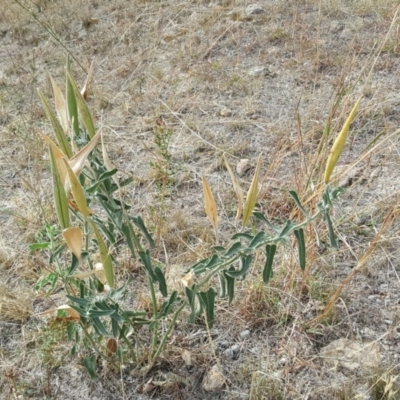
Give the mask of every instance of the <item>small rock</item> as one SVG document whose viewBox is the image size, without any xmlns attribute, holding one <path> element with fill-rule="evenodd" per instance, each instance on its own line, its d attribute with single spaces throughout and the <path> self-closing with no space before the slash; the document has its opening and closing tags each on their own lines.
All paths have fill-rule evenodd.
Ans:
<svg viewBox="0 0 400 400">
<path fill-rule="evenodd" d="M 225 384 L 225 380 L 219 369 L 217 365 L 214 365 L 208 372 L 205 376 L 203 382 L 203 389 L 210 392 L 213 391 L 217 391 L 222 389 Z"/>
<path fill-rule="evenodd" d="M 325 347 L 321 349 L 320 355 L 323 359 L 325 363 L 346 368 L 352 371 L 358 369 L 362 369 L 366 370 L 378 367 L 381 360 L 380 348 L 376 342 L 363 343 L 343 338 L 334 341 Z"/>
<path fill-rule="evenodd" d="M 231 349 L 234 354 L 238 354 L 240 350 L 240 346 L 236 344 L 232 346 Z"/>
<path fill-rule="evenodd" d="M 351 30 L 352 29 L 345 28 L 340 34 L 339 36 L 341 39 L 348 40 L 352 38 L 353 34 Z"/>
<path fill-rule="evenodd" d="M 231 360 L 234 356 L 234 353 L 232 348 L 229 348 L 224 351 L 224 355 L 227 360 Z"/>
<path fill-rule="evenodd" d="M 260 14 L 264 12 L 263 8 L 260 5 L 256 4 L 251 4 L 249 5 L 248 5 L 245 12 L 247 16 L 248 16 L 256 14 Z"/>
<path fill-rule="evenodd" d="M 232 111 L 228 108 L 225 107 L 221 109 L 219 113 L 220 115 L 220 116 L 224 117 L 228 117 L 232 116 Z"/>
<path fill-rule="evenodd" d="M 332 20 L 330 23 L 329 29 L 331 33 L 337 33 L 344 29 L 344 24 L 340 21 L 336 20 Z"/>
<path fill-rule="evenodd" d="M 361 333 L 362 337 L 371 339 L 375 339 L 377 336 L 374 330 L 371 329 L 367 327 L 366 327 L 362 329 L 360 333 Z"/>
<path fill-rule="evenodd" d="M 249 76 L 253 76 L 265 75 L 267 72 L 266 67 L 262 66 L 258 66 L 250 69 L 248 73 Z"/>
<path fill-rule="evenodd" d="M 357 31 L 361 29 L 364 25 L 364 19 L 360 17 L 355 17 L 354 19 L 353 17 L 350 28 L 351 29 L 354 31 Z"/>
<path fill-rule="evenodd" d="M 241 339 L 244 340 L 248 339 L 250 336 L 250 332 L 249 330 L 245 330 L 241 332 L 240 335 Z"/>
<path fill-rule="evenodd" d="M 246 174 L 252 167 L 251 161 L 248 159 L 241 159 L 238 163 L 236 167 L 236 170 L 239 176 L 242 176 Z"/>
</svg>

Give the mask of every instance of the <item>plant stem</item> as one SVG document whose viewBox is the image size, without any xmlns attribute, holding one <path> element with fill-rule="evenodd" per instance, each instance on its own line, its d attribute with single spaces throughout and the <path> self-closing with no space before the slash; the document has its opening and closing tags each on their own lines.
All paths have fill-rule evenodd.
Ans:
<svg viewBox="0 0 400 400">
<path fill-rule="evenodd" d="M 153 309 L 153 314 L 154 324 L 151 329 L 152 329 L 152 341 L 150 355 L 149 353 L 150 360 L 153 360 L 153 355 L 155 351 L 157 345 L 158 339 L 158 323 L 157 319 L 158 313 L 157 301 L 153 282 L 150 276 L 148 277 Z"/>
<path fill-rule="evenodd" d="M 179 306 L 179 307 L 175 312 L 173 317 L 167 330 L 164 334 L 158 347 L 157 350 L 152 357 L 151 363 L 155 363 L 154 362 L 164 349 L 165 343 L 170 334 L 174 327 L 176 321 L 179 315 L 182 311 L 187 305 L 188 304 L 186 300 Z"/>
</svg>

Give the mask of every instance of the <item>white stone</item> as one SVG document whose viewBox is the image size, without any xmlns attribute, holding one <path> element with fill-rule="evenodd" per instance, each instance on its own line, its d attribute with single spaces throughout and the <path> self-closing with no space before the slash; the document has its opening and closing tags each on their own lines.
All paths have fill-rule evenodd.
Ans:
<svg viewBox="0 0 400 400">
<path fill-rule="evenodd" d="M 207 373 L 204 378 L 203 383 L 203 389 L 210 392 L 213 391 L 217 391 L 222 389 L 225 384 L 225 380 L 219 369 L 218 365 L 214 365 Z"/>
<path fill-rule="evenodd" d="M 246 7 L 246 11 L 245 11 L 247 16 L 248 16 L 256 14 L 260 14 L 264 12 L 263 8 L 260 5 L 256 4 L 251 4 Z"/>
<path fill-rule="evenodd" d="M 335 367 L 343 367 L 353 371 L 357 369 L 369 370 L 379 366 L 381 359 L 380 349 L 376 342 L 363 343 L 343 338 L 332 342 L 320 351 L 320 356 L 326 364 L 332 365 Z"/>
</svg>

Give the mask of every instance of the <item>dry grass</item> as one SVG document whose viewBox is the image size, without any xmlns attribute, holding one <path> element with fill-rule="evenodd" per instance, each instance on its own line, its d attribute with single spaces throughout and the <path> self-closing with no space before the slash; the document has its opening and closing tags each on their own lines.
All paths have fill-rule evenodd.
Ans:
<svg viewBox="0 0 400 400">
<path fill-rule="evenodd" d="M 209 334 L 180 320 L 170 353 L 157 368 L 190 377 L 190 384 L 158 388 L 154 398 L 249 398 L 254 399 L 353 398 L 362 385 L 373 386 L 365 374 L 333 371 L 322 368 L 317 357 L 319 348 L 340 336 L 376 340 L 382 345 L 383 369 L 381 376 L 397 376 L 398 358 L 394 361 L 395 369 L 384 363 L 397 355 L 399 283 L 398 219 L 383 233 L 364 266 L 344 289 L 330 316 L 311 328 L 306 324 L 322 312 L 335 290 L 359 262 L 378 233 L 391 207 L 395 209 L 399 199 L 398 176 L 399 150 L 397 129 L 399 125 L 399 20 L 394 20 L 398 1 L 261 1 L 263 12 L 248 14 L 246 1 L 154 1 L 114 2 L 18 1 L 0 0 L 0 38 L 0 191 L 0 299 L 1 391 L 12 397 L 76 398 L 79 386 L 88 398 L 140 398 L 129 383 L 132 378 L 137 388 L 142 382 L 126 373 L 116 374 L 101 365 L 102 390 L 80 376 L 80 366 L 59 362 L 46 369 L 41 358 L 39 334 L 46 324 L 31 315 L 51 307 L 34 293 L 34 283 L 46 271 L 47 259 L 42 253 L 29 254 L 27 248 L 44 223 L 54 223 L 47 153 L 36 135 L 39 130 L 51 132 L 35 92 L 38 87 L 50 98 L 49 72 L 60 84 L 63 80 L 66 48 L 76 58 L 72 69 L 81 84 L 91 61 L 95 57 L 95 70 L 89 104 L 105 134 L 111 158 L 126 177 L 133 174 L 136 183 L 124 193 L 137 214 L 143 215 L 158 244 L 152 256 L 161 264 L 185 266 L 209 254 L 216 238 L 204 212 L 201 177 L 205 175 L 215 196 L 219 214 L 219 241 L 225 244 L 235 229 L 236 196 L 223 163 L 223 153 L 234 168 L 241 158 L 253 161 L 262 153 L 262 185 L 258 206 L 272 221 L 281 222 L 288 218 L 299 218 L 286 189 L 295 188 L 309 208 L 314 208 L 329 146 L 360 93 L 365 95 L 340 164 L 353 167 L 344 180 L 348 188 L 333 216 L 342 242 L 339 250 L 316 248 L 313 230 L 307 231 L 309 257 L 305 276 L 299 271 L 295 247 L 280 248 L 274 279 L 268 288 L 260 284 L 260 257 L 247 281 L 238 284 L 235 303 L 229 307 L 223 302 L 218 305 L 216 326 Z M 201 385 L 203 375 L 214 362 L 210 346 L 214 346 L 229 385 L 216 395 L 204 392 Z M 122 283 L 129 277 L 143 283 L 143 273 L 135 262 L 121 259 L 117 279 Z M 224 360 L 222 342 L 241 344 L 240 356 L 232 360 Z M 160 123 L 169 133 L 167 150 L 155 142 Z M 190 350 L 195 361 L 189 369 L 175 348 Z M 252 171 L 237 179 L 246 192 L 252 180 Z M 136 295 L 146 304 L 146 289 L 142 284 Z M 247 328 L 252 332 L 249 340 L 242 340 L 239 333 Z M 71 388 L 61 383 L 56 391 L 58 379 L 75 381 Z M 42 383 L 43 391 L 31 391 L 36 380 Z M 358 386 L 348 391 L 348 381 L 354 378 Z M 325 228 L 320 224 L 323 244 L 327 243 Z M 16 329 L 9 341 L 9 323 Z M 374 387 L 382 387 L 381 378 L 376 377 Z M 373 75 L 366 79 L 376 57 Z M 265 391 L 273 391 L 275 397 L 265 397 Z M 371 337 L 362 335 L 367 328 Z"/>
</svg>

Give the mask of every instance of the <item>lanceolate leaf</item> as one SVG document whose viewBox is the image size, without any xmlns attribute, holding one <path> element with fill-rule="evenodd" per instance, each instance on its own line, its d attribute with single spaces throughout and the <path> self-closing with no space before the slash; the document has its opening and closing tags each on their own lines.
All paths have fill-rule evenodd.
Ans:
<svg viewBox="0 0 400 400">
<path fill-rule="evenodd" d="M 212 326 L 213 328 L 214 318 L 215 294 L 215 292 L 213 288 L 208 288 L 210 289 L 206 292 L 200 292 L 199 295 L 202 303 L 205 310 L 206 318 L 208 326 L 211 330 Z"/>
<path fill-rule="evenodd" d="M 51 150 L 52 155 L 60 177 L 61 181 L 65 189 L 65 184 L 67 173 L 64 163 L 63 158 L 67 159 L 67 158 L 66 154 L 62 152 L 59 148 L 48 136 L 41 132 L 38 133 L 49 146 Z"/>
<path fill-rule="evenodd" d="M 90 215 L 90 210 L 88 209 L 85 195 L 84 190 L 81 185 L 79 181 L 69 165 L 68 161 L 65 159 L 63 159 L 64 165 L 67 171 L 69 182 L 73 196 L 81 214 L 86 218 Z"/>
<path fill-rule="evenodd" d="M 63 94 L 61 90 L 51 76 L 50 75 L 50 80 L 52 85 L 55 105 L 55 108 L 59 118 L 61 124 L 63 128 L 64 132 L 68 132 L 69 126 L 67 114 L 67 110 L 65 100 Z"/>
<path fill-rule="evenodd" d="M 82 249 L 83 241 L 83 234 L 81 228 L 77 227 L 70 227 L 68 228 L 63 230 L 62 234 L 66 242 L 68 247 L 76 257 L 79 261 L 81 258 Z"/>
<path fill-rule="evenodd" d="M 38 89 L 38 93 L 41 100 L 45 109 L 46 114 L 51 123 L 55 135 L 58 143 L 61 149 L 65 155 L 69 158 L 72 156 L 72 151 L 68 141 L 65 133 L 61 125 L 56 116 L 52 110 L 47 100 Z"/>
<path fill-rule="evenodd" d="M 324 218 L 327 224 L 328 228 L 329 235 L 331 247 L 338 248 L 338 246 L 335 235 L 332 222 L 330 218 L 329 211 L 328 211 L 324 213 Z"/>
<path fill-rule="evenodd" d="M 227 274 L 229 273 L 228 272 L 232 273 L 231 272 L 235 271 L 234 267 L 230 267 L 229 270 L 224 272 L 224 275 L 227 282 L 227 288 L 229 304 L 233 301 L 234 296 L 234 292 L 235 278 L 234 278 Z"/>
<path fill-rule="evenodd" d="M 273 230 L 278 233 L 279 231 L 279 229 L 270 223 L 270 222 L 263 213 L 259 212 L 253 212 L 253 215 L 258 219 L 263 222 L 270 228 Z"/>
<path fill-rule="evenodd" d="M 344 124 L 342 129 L 338 135 L 331 149 L 327 162 L 324 176 L 324 180 L 326 184 L 328 184 L 332 173 L 342 152 L 347 139 L 347 136 L 350 126 L 354 119 L 359 105 L 361 101 L 362 97 L 360 97 L 357 101 Z"/>
<path fill-rule="evenodd" d="M 249 269 L 251 265 L 252 258 L 251 254 L 246 256 L 242 256 L 240 259 L 240 269 L 238 270 L 234 270 L 236 269 L 226 271 L 225 275 L 234 278 L 243 278 Z"/>
<path fill-rule="evenodd" d="M 81 115 L 82 121 L 85 127 L 90 138 L 93 138 L 95 135 L 95 129 L 92 117 L 89 109 L 74 80 L 70 71 L 67 71 L 68 80 L 73 89 L 75 96 L 77 105 L 79 109 Z"/>
<path fill-rule="evenodd" d="M 261 231 L 253 238 L 248 247 L 251 248 L 257 248 L 260 243 L 267 239 L 267 235 L 262 231 Z"/>
<path fill-rule="evenodd" d="M 92 356 L 88 357 L 90 356 L 85 357 L 83 361 L 85 367 L 92 379 L 98 379 L 98 376 L 96 372 L 96 355 L 92 355 Z"/>
<path fill-rule="evenodd" d="M 295 225 L 291 220 L 287 220 L 286 224 L 285 225 L 279 235 L 282 238 L 286 236 Z"/>
<path fill-rule="evenodd" d="M 75 93 L 68 74 L 70 71 L 70 60 L 67 55 L 67 59 L 66 72 L 67 73 L 66 80 L 66 88 L 67 108 L 69 120 L 72 121 L 73 131 L 76 136 L 80 136 L 79 125 L 78 111 Z"/>
<path fill-rule="evenodd" d="M 266 245 L 266 261 L 263 270 L 263 282 L 267 284 L 270 279 L 273 275 L 272 264 L 273 266 L 273 261 L 277 246 L 274 244 L 270 245 Z"/>
<path fill-rule="evenodd" d="M 205 207 L 205 211 L 208 218 L 212 224 L 215 230 L 217 229 L 217 206 L 214 197 L 206 179 L 204 175 L 202 178 L 203 186 L 204 201 Z"/>
<path fill-rule="evenodd" d="M 95 147 L 97 144 L 100 138 L 100 133 L 99 133 L 93 137 L 89 142 L 89 143 L 85 145 L 82 149 L 69 160 L 69 163 L 76 176 L 79 177 L 79 176 L 90 153 Z"/>
<path fill-rule="evenodd" d="M 152 267 L 151 262 L 150 253 L 148 249 L 146 252 L 142 251 L 139 251 L 139 255 L 147 272 L 149 276 L 153 282 L 157 282 L 157 277 L 154 272 Z"/>
<path fill-rule="evenodd" d="M 130 217 L 130 218 L 134 224 L 138 227 L 143 234 L 147 240 L 151 248 L 153 248 L 155 247 L 155 243 L 147 229 L 143 220 L 140 216 L 136 216 L 138 217 Z M 140 244 L 138 241 L 137 245 L 140 246 Z"/>
<path fill-rule="evenodd" d="M 235 220 L 238 221 L 240 218 L 242 213 L 243 207 L 243 200 L 244 198 L 243 191 L 237 182 L 230 166 L 225 157 L 225 155 L 223 155 L 225 165 L 229 174 L 231 178 L 234 190 L 236 194 L 238 203 L 237 212 Z"/>
<path fill-rule="evenodd" d="M 191 313 L 189 319 L 190 323 L 194 323 L 196 318 L 202 311 L 202 305 L 198 298 L 198 296 L 194 289 L 193 290 L 188 287 L 185 287 L 185 293 L 188 299 L 189 304 L 191 308 Z"/>
<path fill-rule="evenodd" d="M 235 254 L 241 250 L 242 248 L 242 244 L 239 242 L 235 242 L 227 251 L 224 255 L 225 257 L 229 257 Z"/>
<path fill-rule="evenodd" d="M 93 59 L 89 69 L 88 74 L 83 87 L 82 88 L 80 92 L 83 98 L 86 100 L 88 95 L 88 88 L 93 72 L 94 59 Z"/>
<path fill-rule="evenodd" d="M 93 230 L 95 234 L 99 248 L 101 260 L 102 262 L 104 271 L 108 285 L 112 288 L 114 284 L 114 275 L 112 263 L 111 259 L 111 255 L 110 255 L 107 247 L 101 235 L 94 222 L 90 219 L 88 219 Z"/>
<path fill-rule="evenodd" d="M 298 244 L 299 258 L 300 267 L 303 271 L 304 270 L 306 265 L 306 251 L 304 235 L 304 231 L 301 227 L 301 229 L 297 230 L 294 231 Z"/>
<path fill-rule="evenodd" d="M 259 157 L 256 167 L 254 176 L 249 190 L 247 194 L 246 201 L 244 206 L 243 215 L 243 226 L 246 226 L 250 219 L 253 211 L 256 204 L 258 194 L 259 186 L 258 188 L 259 179 L 261 164 L 261 157 Z"/>
<path fill-rule="evenodd" d="M 308 219 L 309 215 L 302 205 L 300 200 L 296 192 L 292 190 L 290 190 L 289 193 L 290 195 L 293 199 L 294 200 L 298 207 Z"/>
<path fill-rule="evenodd" d="M 51 149 L 50 150 L 51 167 L 53 178 L 53 192 L 55 204 L 56 211 L 59 223 L 62 229 L 65 229 L 69 227 L 69 211 L 68 202 L 63 183 L 62 181 Z"/>
<path fill-rule="evenodd" d="M 227 284 L 226 279 L 223 272 L 220 272 L 218 275 L 219 280 L 220 284 L 220 289 L 219 296 L 220 298 L 224 298 L 226 295 L 226 288 Z"/>
<path fill-rule="evenodd" d="M 211 258 L 209 262 L 205 265 L 205 269 L 213 269 L 220 261 L 218 255 L 214 254 Z"/>
<path fill-rule="evenodd" d="M 154 271 L 155 275 L 156 275 L 159 286 L 160 291 L 164 297 L 168 296 L 167 286 L 166 283 L 165 278 L 163 273 L 159 267 L 156 267 Z"/>
</svg>

